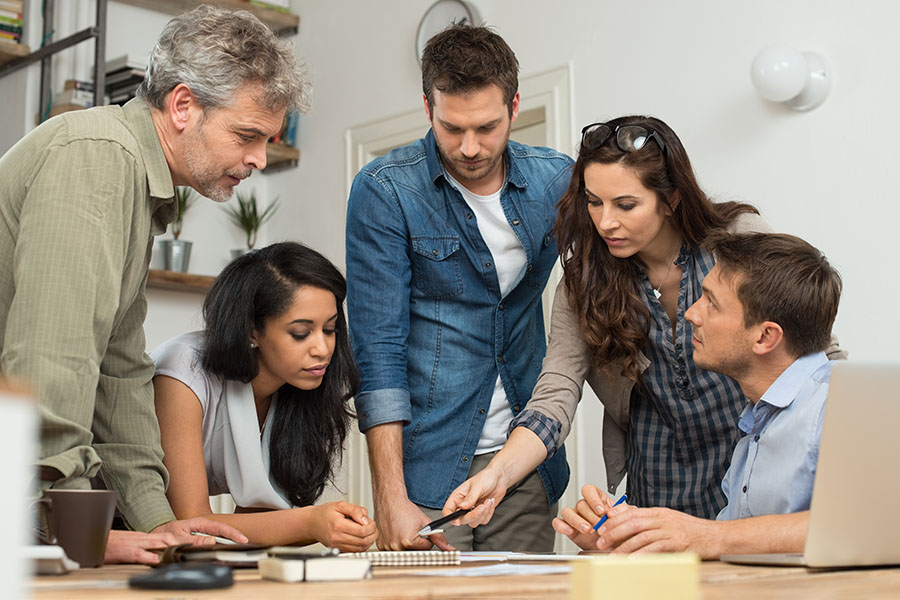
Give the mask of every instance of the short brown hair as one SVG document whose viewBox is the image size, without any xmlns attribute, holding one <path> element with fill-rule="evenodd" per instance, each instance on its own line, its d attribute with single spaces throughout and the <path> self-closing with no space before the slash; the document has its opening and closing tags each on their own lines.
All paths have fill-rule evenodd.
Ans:
<svg viewBox="0 0 900 600">
<path fill-rule="evenodd" d="M 738 281 L 736 292 L 743 306 L 745 327 L 749 327 L 765 321 L 773 321 L 782 327 L 787 350 L 795 356 L 799 357 L 825 350 L 830 342 L 831 331 L 838 309 L 842 287 L 841 277 L 819 250 L 800 238 L 786 234 L 754 233 L 732 234 L 718 233 L 710 236 L 705 244 L 714 254 L 724 280 Z"/>
<path fill-rule="evenodd" d="M 518 75 L 519 65 L 514 53 L 502 38 L 488 27 L 453 24 L 431 38 L 424 48 L 422 59 L 422 75 L 423 91 L 430 108 L 434 105 L 433 90 L 437 89 L 443 93 L 458 94 L 480 89 L 491 84 L 497 85 L 502 90 L 504 102 L 511 112 L 513 100 L 518 90 Z"/>
</svg>

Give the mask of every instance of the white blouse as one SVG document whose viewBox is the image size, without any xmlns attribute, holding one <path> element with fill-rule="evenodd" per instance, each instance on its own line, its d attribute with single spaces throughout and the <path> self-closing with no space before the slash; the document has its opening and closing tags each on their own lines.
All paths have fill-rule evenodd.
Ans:
<svg viewBox="0 0 900 600">
<path fill-rule="evenodd" d="M 204 458 L 210 496 L 230 492 L 237 506 L 263 508 L 286 509 L 292 507 L 276 483 L 271 480 L 269 455 L 270 433 L 278 397 L 273 397 L 261 433 L 259 427 L 251 384 L 223 379 L 203 371 L 200 357 L 203 346 L 203 333 L 198 331 L 182 335 L 167 341 L 149 353 L 156 365 L 156 374 L 171 377 L 183 383 L 193 391 L 203 409 L 202 434 Z"/>
</svg>

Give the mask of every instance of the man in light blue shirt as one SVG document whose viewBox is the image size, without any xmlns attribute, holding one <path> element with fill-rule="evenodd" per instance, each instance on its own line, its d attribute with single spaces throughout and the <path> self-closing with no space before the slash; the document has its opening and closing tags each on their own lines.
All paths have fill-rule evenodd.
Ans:
<svg viewBox="0 0 900 600">
<path fill-rule="evenodd" d="M 737 519 L 769 514 L 784 514 L 808 510 L 810 506 L 832 361 L 828 360 L 824 352 L 818 352 L 795 360 L 766 391 L 761 398 L 744 409 L 738 425 L 744 435 L 735 447 L 731 465 L 721 485 L 729 503 L 718 513 L 717 520 Z"/>
<path fill-rule="evenodd" d="M 713 522 L 665 508 L 637 508 L 624 504 L 611 508 L 610 498 L 594 486 L 586 486 L 576 509 L 565 508 L 553 527 L 583 547 L 626 553 L 637 551 L 694 551 L 704 558 L 716 558 L 722 554 L 802 551 L 805 542 L 831 365 L 825 354 L 841 295 L 841 278 L 819 251 L 799 238 L 782 234 L 751 233 L 715 236 L 706 242 L 716 256 L 716 265 L 702 282 L 703 295 L 685 314 L 694 327 L 694 360 L 700 367 L 728 375 L 736 380 L 749 401 L 738 424 L 744 436 L 739 440 L 722 484 L 728 503 Z M 606 512 L 610 518 L 594 533 L 592 526 Z"/>
</svg>

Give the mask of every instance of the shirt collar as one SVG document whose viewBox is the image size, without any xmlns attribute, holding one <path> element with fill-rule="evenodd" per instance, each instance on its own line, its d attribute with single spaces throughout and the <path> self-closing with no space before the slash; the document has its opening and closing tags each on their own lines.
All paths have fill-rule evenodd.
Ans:
<svg viewBox="0 0 900 600">
<path fill-rule="evenodd" d="M 135 98 L 126 103 L 123 108 L 124 115 L 131 127 L 134 136 L 138 143 L 146 171 L 150 202 L 150 209 L 152 217 L 151 234 L 156 235 L 164 233 L 167 227 L 177 216 L 177 207 L 174 196 L 174 186 L 170 170 L 155 127 L 152 120 L 149 107 L 143 99 Z"/>
<path fill-rule="evenodd" d="M 425 137 L 427 164 L 430 180 L 437 185 L 438 178 L 442 178 L 449 184 L 451 183 L 444 177 L 445 170 L 441 161 L 433 132 L 433 128 L 429 130 Z M 516 159 L 510 151 L 508 142 L 504 156 L 506 163 L 506 183 L 510 183 L 520 188 L 526 188 L 528 183 L 517 163 Z"/>
<path fill-rule="evenodd" d="M 140 147 L 147 174 L 148 186 L 151 197 L 159 202 L 153 204 L 154 211 L 160 204 L 174 201 L 174 186 L 170 170 L 151 117 L 149 108 L 143 99 L 135 98 L 124 105 L 123 110 L 125 117 L 131 125 L 133 133 Z"/>
<path fill-rule="evenodd" d="M 773 382 L 760 399 L 760 401 L 781 408 L 788 406 L 794 399 L 815 371 L 829 360 L 824 352 L 818 352 L 797 359 Z"/>
</svg>

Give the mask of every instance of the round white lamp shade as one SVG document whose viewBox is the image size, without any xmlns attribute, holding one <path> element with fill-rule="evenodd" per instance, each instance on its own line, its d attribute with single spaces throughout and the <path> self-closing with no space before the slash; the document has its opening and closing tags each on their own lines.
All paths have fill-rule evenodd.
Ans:
<svg viewBox="0 0 900 600">
<path fill-rule="evenodd" d="M 828 95 L 831 85 L 830 71 L 821 55 L 809 52 L 802 52 L 785 45 L 774 45 L 764 49 L 756 55 L 751 66 L 751 79 L 755 88 L 762 97 L 771 101 L 780 102 L 797 111 L 808 111 L 820 105 Z"/>
</svg>

